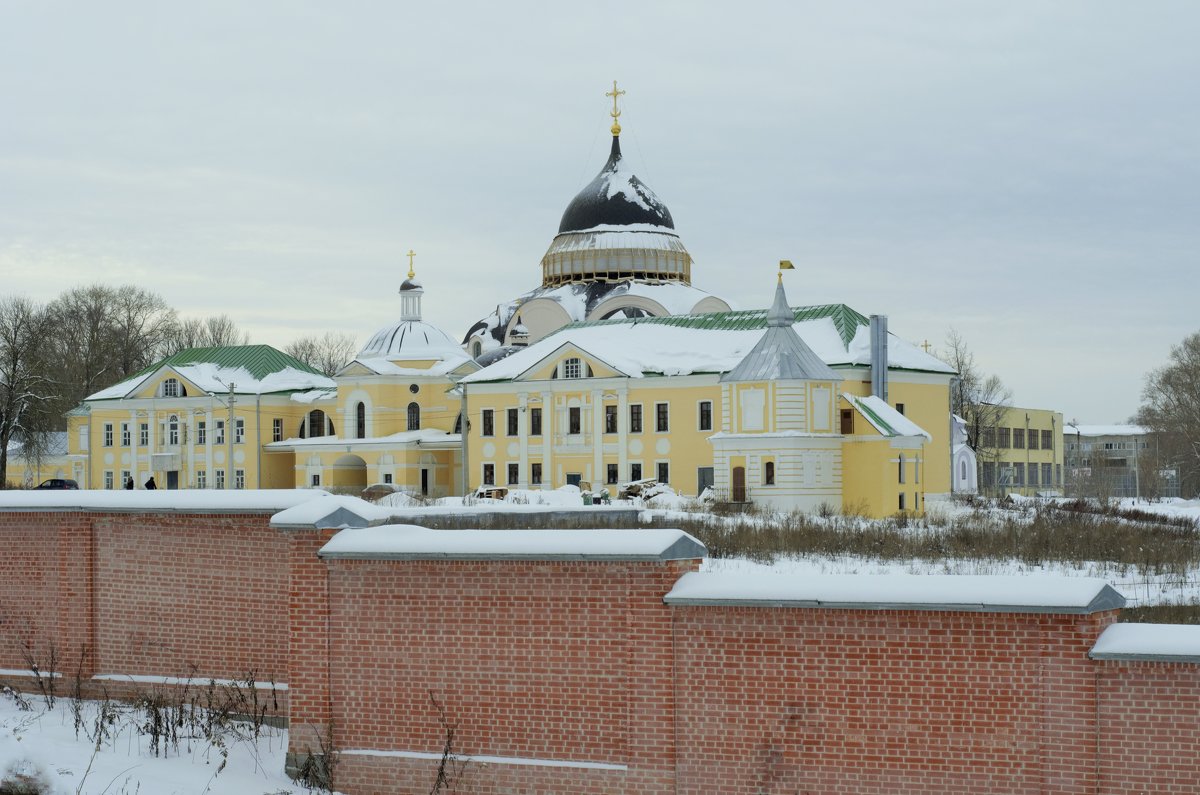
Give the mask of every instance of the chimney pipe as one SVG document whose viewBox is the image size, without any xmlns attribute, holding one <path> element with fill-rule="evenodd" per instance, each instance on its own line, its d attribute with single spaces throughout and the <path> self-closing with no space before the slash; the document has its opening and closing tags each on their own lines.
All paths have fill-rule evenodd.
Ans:
<svg viewBox="0 0 1200 795">
<path fill-rule="evenodd" d="M 888 398 L 888 376 L 887 363 L 888 359 L 887 328 L 887 315 L 871 315 L 870 320 L 870 351 L 871 373 L 871 393 L 886 402 Z"/>
</svg>

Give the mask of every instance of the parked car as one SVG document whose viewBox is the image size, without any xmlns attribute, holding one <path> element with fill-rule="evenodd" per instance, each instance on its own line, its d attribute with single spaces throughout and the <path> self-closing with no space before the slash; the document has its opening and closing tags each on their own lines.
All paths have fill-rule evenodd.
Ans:
<svg viewBox="0 0 1200 795">
<path fill-rule="evenodd" d="M 72 479 L 54 478 L 44 481 L 36 487 L 36 490 L 78 490 L 79 487 L 76 481 Z"/>
</svg>

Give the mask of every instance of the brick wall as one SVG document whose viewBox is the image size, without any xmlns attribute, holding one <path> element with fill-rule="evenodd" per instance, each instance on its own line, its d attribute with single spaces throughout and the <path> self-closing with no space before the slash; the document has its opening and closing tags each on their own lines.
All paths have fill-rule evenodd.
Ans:
<svg viewBox="0 0 1200 795">
<path fill-rule="evenodd" d="M 28 643 L 45 666 L 51 646 L 58 652 L 60 671 L 74 673 L 83 649 L 87 649 L 83 673 L 167 677 L 200 676 L 233 679 L 254 671 L 258 680 L 286 682 L 288 638 L 288 569 L 286 537 L 269 526 L 269 514 L 207 514 L 62 512 L 0 512 L 0 668 L 23 670 L 26 666 L 23 646 Z"/>
<path fill-rule="evenodd" d="M 1095 663 L 1099 695 L 1099 745 L 1102 749 L 1099 792 L 1113 795 L 1133 793 L 1200 793 L 1200 665 L 1190 663 L 1105 661 Z"/>
</svg>

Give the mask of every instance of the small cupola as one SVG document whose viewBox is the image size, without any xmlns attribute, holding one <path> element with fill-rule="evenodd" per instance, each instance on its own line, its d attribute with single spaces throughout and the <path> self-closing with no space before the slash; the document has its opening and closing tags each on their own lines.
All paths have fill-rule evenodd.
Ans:
<svg viewBox="0 0 1200 795">
<path fill-rule="evenodd" d="M 529 342 L 529 330 L 522 322 L 520 316 L 518 315 L 510 333 L 511 346 L 521 347 L 528 346 Z"/>
<path fill-rule="evenodd" d="M 415 278 L 414 261 L 415 254 L 411 249 L 407 255 L 410 261 L 407 277 L 399 289 L 401 297 L 401 321 L 420 321 L 422 317 L 421 302 L 423 291 L 422 285 Z"/>
</svg>

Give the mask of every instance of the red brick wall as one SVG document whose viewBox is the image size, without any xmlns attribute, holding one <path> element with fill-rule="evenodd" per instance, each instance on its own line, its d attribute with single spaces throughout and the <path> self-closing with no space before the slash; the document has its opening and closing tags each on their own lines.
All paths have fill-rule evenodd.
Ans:
<svg viewBox="0 0 1200 795">
<path fill-rule="evenodd" d="M 1089 792 L 1094 790 L 1094 704 L 1086 654 L 1107 617 L 951 612 L 680 607 L 676 622 L 680 788 L 684 792 L 757 793 L 834 792 L 870 793 Z"/>
<path fill-rule="evenodd" d="M 1098 681 L 1101 755 L 1099 792 L 1126 795 L 1130 793 L 1200 793 L 1200 665 L 1186 663 L 1120 662 L 1096 662 L 1095 676 Z"/>
<path fill-rule="evenodd" d="M 283 534 L 270 528 L 268 514 L 164 514 L 49 512 L 0 514 L 0 668 L 25 669 L 22 644 L 29 641 L 44 659 L 51 645 L 58 651 L 61 671 L 74 673 L 82 647 L 89 650 L 85 673 L 180 677 L 194 670 L 202 676 L 237 678 L 255 669 L 259 680 L 287 681 L 288 581 L 287 541 Z"/>
<path fill-rule="evenodd" d="M 567 562 L 336 561 L 329 563 L 331 604 L 330 670 L 335 736 L 339 748 L 440 754 L 446 736 L 430 694 L 443 706 L 448 722 L 456 726 L 455 748 L 461 753 L 531 760 L 628 766 L 633 771 L 503 764 L 488 765 L 471 791 L 507 791 L 504 787 L 552 792 L 643 792 L 646 777 L 671 778 L 671 662 L 669 616 L 660 599 L 683 570 L 678 564 Z M 355 792 L 428 790 L 434 761 L 341 756 L 338 786 Z"/>
</svg>

